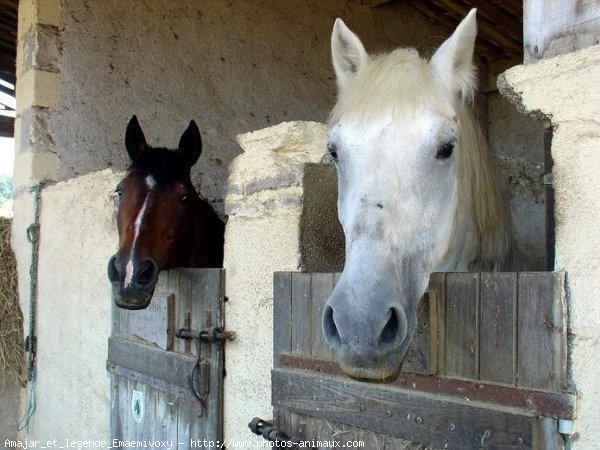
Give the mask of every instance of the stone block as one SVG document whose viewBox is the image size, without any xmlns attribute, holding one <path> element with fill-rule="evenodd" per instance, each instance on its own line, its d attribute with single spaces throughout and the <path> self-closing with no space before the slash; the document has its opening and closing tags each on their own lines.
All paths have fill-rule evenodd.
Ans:
<svg viewBox="0 0 600 450">
<path fill-rule="evenodd" d="M 17 96 L 17 114 L 20 115 L 25 109 L 33 106 L 42 107 L 54 107 L 59 105 L 61 100 L 62 88 L 60 76 L 56 73 L 33 69 L 25 71 L 18 79 L 16 88 Z"/>
</svg>

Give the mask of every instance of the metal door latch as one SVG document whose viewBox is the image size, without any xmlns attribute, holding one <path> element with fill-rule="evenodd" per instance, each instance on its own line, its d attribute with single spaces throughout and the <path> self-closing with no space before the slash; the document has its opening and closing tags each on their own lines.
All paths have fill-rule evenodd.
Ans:
<svg viewBox="0 0 600 450">
<path fill-rule="evenodd" d="M 290 437 L 283 432 L 274 428 L 272 422 L 264 420 L 258 417 L 254 417 L 248 425 L 251 431 L 255 434 L 261 436 L 268 441 L 275 442 L 282 442 L 291 443 L 293 446 L 288 448 L 297 448 L 296 446 L 298 439 L 294 437 Z"/>
<path fill-rule="evenodd" d="M 225 341 L 232 341 L 236 339 L 236 333 L 231 331 L 224 331 L 219 327 L 209 327 L 207 330 L 195 331 L 183 328 L 178 330 L 175 334 L 178 339 L 197 340 L 213 343 L 221 343 Z"/>
</svg>

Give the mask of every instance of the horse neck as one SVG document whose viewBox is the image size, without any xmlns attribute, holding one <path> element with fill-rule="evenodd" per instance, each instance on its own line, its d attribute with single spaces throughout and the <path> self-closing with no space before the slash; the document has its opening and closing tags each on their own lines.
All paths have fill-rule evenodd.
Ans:
<svg viewBox="0 0 600 450">
<path fill-rule="evenodd" d="M 189 267 L 198 267 L 202 268 L 213 267 L 219 268 L 222 267 L 223 259 L 224 225 L 210 205 L 202 199 L 198 197 L 194 206 L 193 230 L 189 256 Z"/>
<path fill-rule="evenodd" d="M 459 116 L 461 131 L 461 148 L 464 150 L 458 164 L 458 171 L 457 175 L 459 180 L 458 199 L 459 206 L 455 217 L 456 229 L 456 239 L 455 246 L 457 254 L 453 255 L 457 266 L 453 270 L 496 270 L 507 266 L 512 247 L 510 219 L 506 202 L 494 166 L 493 161 L 479 127 L 470 109 L 462 104 L 459 108 Z"/>
</svg>

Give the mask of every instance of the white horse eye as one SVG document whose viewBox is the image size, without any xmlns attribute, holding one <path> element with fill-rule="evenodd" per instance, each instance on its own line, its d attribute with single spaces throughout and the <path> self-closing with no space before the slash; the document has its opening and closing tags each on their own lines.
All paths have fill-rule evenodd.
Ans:
<svg viewBox="0 0 600 450">
<path fill-rule="evenodd" d="M 328 143 L 327 146 L 327 150 L 331 156 L 336 162 L 338 158 L 337 152 L 337 148 L 335 144 Z"/>
<path fill-rule="evenodd" d="M 445 159 L 449 158 L 452 154 L 455 147 L 455 143 L 453 142 L 447 142 L 438 148 L 435 158 L 438 159 Z"/>
<path fill-rule="evenodd" d="M 115 195 L 119 198 L 121 198 L 123 194 L 123 191 L 121 185 L 117 186 L 114 192 Z"/>
</svg>

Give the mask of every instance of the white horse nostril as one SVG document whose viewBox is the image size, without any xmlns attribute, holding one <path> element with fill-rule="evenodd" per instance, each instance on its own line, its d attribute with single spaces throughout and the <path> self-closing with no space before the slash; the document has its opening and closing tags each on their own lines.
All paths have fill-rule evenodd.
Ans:
<svg viewBox="0 0 600 450">
<path fill-rule="evenodd" d="M 333 316 L 333 308 L 330 306 L 326 306 L 323 312 L 323 319 L 322 324 L 323 330 L 326 340 L 332 348 L 338 348 L 341 344 L 341 340 L 338 329 Z"/>
</svg>

